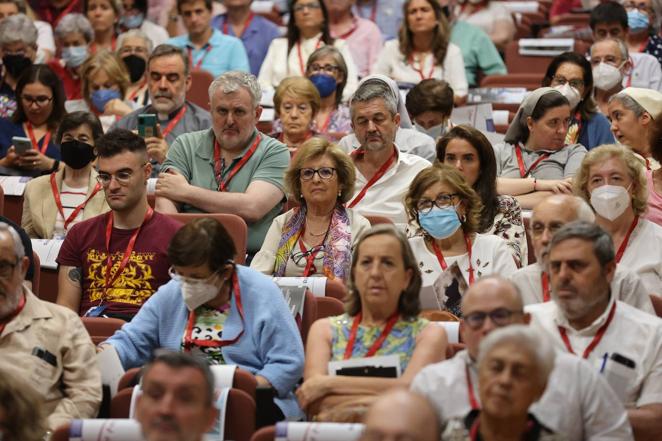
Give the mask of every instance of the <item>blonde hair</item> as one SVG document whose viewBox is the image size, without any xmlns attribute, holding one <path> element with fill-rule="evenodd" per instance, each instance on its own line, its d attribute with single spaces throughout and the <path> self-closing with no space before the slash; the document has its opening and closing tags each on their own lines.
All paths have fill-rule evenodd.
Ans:
<svg viewBox="0 0 662 441">
<path fill-rule="evenodd" d="M 29 384 L 18 378 L 13 377 L 6 371 L 0 371 L 0 408 L 4 414 L 5 426 L 5 434 L 8 440 L 33 441 L 41 441 L 47 432 L 46 415 L 42 404 L 44 400 Z"/>
<path fill-rule="evenodd" d="M 82 66 L 81 70 L 82 84 L 82 93 L 86 102 L 90 103 L 90 77 L 100 71 L 104 71 L 108 76 L 110 80 L 116 82 L 123 98 L 130 84 L 130 77 L 123 63 L 116 54 L 107 50 L 101 50 L 88 58 Z"/>
<path fill-rule="evenodd" d="M 280 114 L 280 108 L 285 96 L 289 96 L 295 99 L 302 99 L 311 105 L 313 113 L 313 119 L 319 110 L 321 105 L 321 100 L 319 92 L 312 82 L 308 79 L 304 77 L 288 77 L 281 81 L 275 91 L 275 94 L 273 99 L 275 112 L 278 117 Z"/>
</svg>

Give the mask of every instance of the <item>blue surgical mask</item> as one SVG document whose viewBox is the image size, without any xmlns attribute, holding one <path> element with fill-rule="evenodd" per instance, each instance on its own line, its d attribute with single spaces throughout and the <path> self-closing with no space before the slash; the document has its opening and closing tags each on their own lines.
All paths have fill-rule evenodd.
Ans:
<svg viewBox="0 0 662 441">
<path fill-rule="evenodd" d="M 429 136 L 433 138 L 435 141 L 444 136 L 447 130 L 447 124 L 443 123 L 433 126 L 427 129 L 418 124 L 419 123 L 414 122 L 414 126 L 416 130 Z"/>
<path fill-rule="evenodd" d="M 427 213 L 419 213 L 418 216 L 419 225 L 431 236 L 436 239 L 444 239 L 451 236 L 461 227 L 461 223 L 455 207 L 451 206 L 442 208 L 435 206 Z"/>
<path fill-rule="evenodd" d="M 144 20 L 144 15 L 145 14 L 141 13 L 136 15 L 126 15 L 121 17 L 119 22 L 121 26 L 125 27 L 127 29 L 135 29 L 139 28 L 142 24 Z"/>
<path fill-rule="evenodd" d="M 315 74 L 309 77 L 309 79 L 315 86 L 318 90 L 322 98 L 325 98 L 329 96 L 336 90 L 337 86 L 336 79 L 330 75 L 322 74 Z"/>
<path fill-rule="evenodd" d="M 84 63 L 88 56 L 88 50 L 87 46 L 72 46 L 70 47 L 63 48 L 62 53 L 62 59 L 68 67 L 73 68 L 78 67 Z"/>
<path fill-rule="evenodd" d="M 108 102 L 114 99 L 121 99 L 120 92 L 114 89 L 100 89 L 91 93 L 91 99 L 92 103 L 99 113 L 103 113 L 106 105 Z"/>
<path fill-rule="evenodd" d="M 634 9 L 627 12 L 628 21 L 628 25 L 630 29 L 635 31 L 647 29 L 649 28 L 649 19 L 648 15 L 643 13 L 636 9 Z"/>
</svg>

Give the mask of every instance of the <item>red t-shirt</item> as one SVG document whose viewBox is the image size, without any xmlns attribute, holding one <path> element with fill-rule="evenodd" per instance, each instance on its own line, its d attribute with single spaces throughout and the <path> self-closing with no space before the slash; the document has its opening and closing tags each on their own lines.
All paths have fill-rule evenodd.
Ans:
<svg viewBox="0 0 662 441">
<path fill-rule="evenodd" d="M 71 71 L 64 66 L 61 61 L 57 59 L 53 59 L 47 63 L 53 72 L 62 80 L 67 101 L 68 100 L 75 100 L 82 99 L 82 80 L 74 78 Z"/>
<path fill-rule="evenodd" d="M 169 281 L 168 271 L 170 264 L 167 257 L 167 248 L 173 235 L 181 227 L 180 223 L 165 215 L 155 212 L 151 219 L 143 225 L 130 258 L 122 273 L 115 279 L 110 289 L 105 294 L 106 255 L 105 236 L 108 213 L 75 224 L 67 234 L 59 253 L 57 263 L 61 265 L 81 268 L 82 280 L 82 295 L 79 313 L 82 317 L 91 307 L 99 305 L 102 300 L 107 306 L 102 314 L 110 316 L 132 316 L 136 314 L 143 303 L 162 285 Z M 125 230 L 113 228 L 110 245 L 113 265 L 111 275 L 117 271 L 131 236 L 136 229 Z"/>
</svg>

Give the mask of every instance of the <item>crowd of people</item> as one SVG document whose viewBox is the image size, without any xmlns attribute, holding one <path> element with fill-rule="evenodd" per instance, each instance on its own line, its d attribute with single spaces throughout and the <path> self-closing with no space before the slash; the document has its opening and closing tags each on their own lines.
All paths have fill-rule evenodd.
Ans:
<svg viewBox="0 0 662 441">
<path fill-rule="evenodd" d="M 360 440 L 659 440 L 662 426 L 662 13 L 652 0 L 591 3 L 553 0 L 550 22 L 579 6 L 589 10 L 592 43 L 587 53 L 565 52 L 552 58 L 538 85 L 523 98 L 502 136 L 484 127 L 452 122 L 485 75 L 506 74 L 503 52 L 516 40 L 516 21 L 503 1 L 485 0 L 276 0 L 268 12 L 248 0 L 0 0 L 0 174 L 26 180 L 20 219 L 0 218 L 0 440 L 39 441 L 76 419 L 104 417 L 102 381 L 96 358 L 115 351 L 123 369 L 141 368 L 141 394 L 132 406 L 145 440 L 201 440 L 217 418 L 213 365 L 234 365 L 251 374 L 258 388 L 256 420 L 259 427 L 285 421 L 364 422 Z M 345 289 L 344 313 L 321 318 L 305 329 L 277 283 L 288 277 L 305 281 L 321 276 Z M 31 284 L 35 272 L 31 239 L 58 243 L 56 299 L 47 302 Z M 86 318 L 122 320 L 122 327 L 95 347 L 84 324 Z M 246 238 L 237 238 L 216 214 L 232 214 L 246 225 Z"/>
</svg>

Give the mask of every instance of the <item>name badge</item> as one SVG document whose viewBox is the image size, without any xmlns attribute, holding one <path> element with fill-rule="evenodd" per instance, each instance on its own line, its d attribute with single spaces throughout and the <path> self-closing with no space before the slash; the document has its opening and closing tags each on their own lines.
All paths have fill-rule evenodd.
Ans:
<svg viewBox="0 0 662 441">
<path fill-rule="evenodd" d="M 94 307 L 92 307 L 83 315 L 86 317 L 99 317 L 107 307 L 107 305 L 106 304 L 102 304 Z"/>
</svg>

